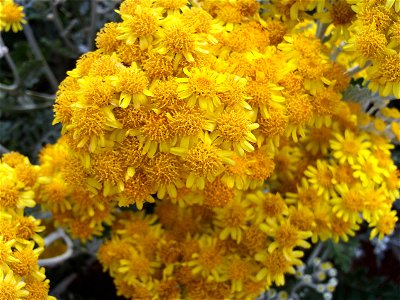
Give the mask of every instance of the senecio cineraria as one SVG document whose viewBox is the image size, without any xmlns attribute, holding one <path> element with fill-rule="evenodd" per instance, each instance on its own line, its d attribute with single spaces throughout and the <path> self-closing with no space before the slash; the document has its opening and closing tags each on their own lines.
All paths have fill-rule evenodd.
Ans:
<svg viewBox="0 0 400 300">
<path fill-rule="evenodd" d="M 373 116 L 365 112 L 359 102 L 343 101 L 342 94 L 349 87 L 351 78 L 363 80 L 363 85 L 383 96 L 400 97 L 400 1 L 396 0 L 294 0 L 259 2 L 252 0 L 124 0 L 117 11 L 121 21 L 107 23 L 96 36 L 97 50 L 84 54 L 59 87 L 56 98 L 54 123 L 62 123 L 62 136 L 56 144 L 44 147 L 40 155 L 40 166 L 33 166 L 16 152 L 3 156 L 0 172 L 0 223 L 1 264 L 0 293 L 2 299 L 47 299 L 48 282 L 36 263 L 44 244 L 38 234 L 43 229 L 35 219 L 23 215 L 23 208 L 37 203 L 51 212 L 56 224 L 67 229 L 72 236 L 83 241 L 102 235 L 105 225 L 111 226 L 111 237 L 99 248 L 98 259 L 114 280 L 118 294 L 130 299 L 254 299 L 274 285 L 285 285 L 285 274 L 294 274 L 303 261 L 304 250 L 321 241 L 347 242 L 365 221 L 371 229 L 369 236 L 382 238 L 392 232 L 398 219 L 391 205 L 399 196 L 399 171 L 391 158 L 391 151 L 400 139 L 399 111 L 382 105 Z M 18 31 L 24 21 L 22 9 L 9 0 L 0 0 L 0 29 Z M 148 202 L 155 203 L 154 213 L 144 213 L 143 206 Z M 133 205 L 140 211 L 122 211 L 118 208 Z"/>
</svg>

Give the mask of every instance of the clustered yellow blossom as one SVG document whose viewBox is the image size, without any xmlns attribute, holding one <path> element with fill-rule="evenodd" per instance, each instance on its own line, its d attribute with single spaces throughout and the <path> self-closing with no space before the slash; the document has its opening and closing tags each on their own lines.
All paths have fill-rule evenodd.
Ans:
<svg viewBox="0 0 400 300">
<path fill-rule="evenodd" d="M 0 163 L 0 299 L 42 299 L 55 300 L 53 296 L 48 296 L 49 288 L 49 281 L 44 274 L 45 270 L 38 265 L 38 259 L 44 248 L 44 242 L 39 233 L 43 231 L 46 227 L 40 225 L 40 221 L 31 216 L 27 216 L 23 213 L 25 208 L 35 206 L 35 194 L 34 189 L 37 184 L 38 170 L 39 167 L 31 165 L 27 157 L 15 152 L 11 152 L 2 156 Z"/>
<path fill-rule="evenodd" d="M 85 183 L 87 176 L 84 171 L 80 166 L 80 161 L 69 149 L 66 145 L 66 139 L 62 138 L 54 145 L 48 145 L 43 148 L 39 155 L 40 165 L 36 188 L 37 202 L 45 209 L 49 210 L 56 225 L 66 228 L 72 237 L 85 241 L 96 235 L 101 235 L 104 229 L 105 224 L 110 225 L 113 218 L 112 214 L 113 206 L 109 198 L 104 196 L 91 194 L 85 188 Z"/>
<path fill-rule="evenodd" d="M 24 19 L 25 15 L 23 11 L 23 7 L 17 4 L 12 0 L 0 0 L 0 31 L 8 31 L 12 30 L 13 32 L 17 32 L 22 30 L 22 24 L 26 24 L 26 20 Z"/>
<path fill-rule="evenodd" d="M 294 267 L 302 264 L 303 251 L 314 243 L 331 239 L 335 242 L 353 237 L 364 220 L 371 229 L 370 238 L 392 234 L 398 219 L 391 205 L 399 196 L 399 172 L 390 156 L 392 141 L 399 138 L 399 112 L 382 106 L 373 118 L 359 104 L 342 101 L 342 93 L 349 87 L 351 71 L 345 72 L 356 60 L 362 65 L 367 63 L 356 43 L 357 56 L 348 51 L 333 55 L 343 38 L 349 41 L 347 50 L 351 50 L 355 27 L 380 24 L 389 30 L 391 20 L 381 19 L 371 22 L 361 19 L 375 16 L 375 1 L 271 1 L 260 16 L 258 2 L 250 0 L 226 1 L 203 1 L 188 8 L 186 1 L 126 1 L 119 7 L 122 22 L 106 24 L 96 38 L 97 50 L 83 55 L 60 86 L 55 106 L 55 123 L 63 124 L 63 136 L 57 144 L 46 148 L 41 155 L 42 199 L 62 224 L 70 227 L 73 234 L 84 239 L 103 230 L 101 223 L 112 224 L 111 237 L 99 250 L 98 258 L 114 279 L 119 294 L 132 299 L 170 298 L 201 299 L 254 299 L 273 284 L 284 285 L 286 273 L 295 273 Z M 112 207 L 135 205 L 140 211 L 145 203 L 157 201 L 153 214 L 112 211 Z M 381 48 L 371 47 L 375 54 L 367 59 L 372 60 L 392 55 L 397 46 L 385 46 Z M 327 43 L 318 38 L 325 23 L 334 24 L 328 29 L 333 39 Z M 73 220 L 87 224 L 81 226 L 88 236 L 73 233 Z M 361 28 L 359 39 L 380 29 Z M 396 84 L 383 94 L 396 96 Z M 316 17 L 320 23 L 317 28 L 310 21 L 298 22 Z M 395 8 L 381 4 L 378 10 L 388 11 Z M 46 195 L 46 189 L 54 190 L 55 196 Z M 74 193 L 83 193 L 77 202 Z M 369 72 L 362 74 L 374 82 Z M 83 199 L 89 201 L 81 209 Z"/>
<path fill-rule="evenodd" d="M 254 299 L 273 284 L 284 285 L 286 273 L 294 273 L 310 244 L 330 239 L 335 242 L 346 241 L 358 231 L 363 221 L 369 225 L 371 238 L 392 234 L 398 218 L 392 204 L 399 196 L 399 172 L 391 158 L 392 142 L 400 138 L 399 111 L 382 104 L 371 117 L 354 99 L 342 99 L 350 83 L 354 61 L 364 66 L 371 60 L 373 65 L 362 75 L 371 81 L 386 84 L 388 80 L 379 81 L 371 72 L 381 72 L 383 61 L 393 58 L 399 44 L 375 44 L 380 39 L 387 41 L 396 18 L 397 4 L 374 1 L 274 1 L 262 6 L 255 0 L 207 0 L 189 4 L 186 0 L 124 0 L 118 11 L 122 21 L 107 23 L 96 36 L 97 50 L 84 54 L 60 86 L 56 96 L 54 123 L 62 123 L 62 136 L 56 144 L 46 146 L 41 153 L 34 186 L 37 202 L 50 211 L 58 224 L 68 229 L 72 236 L 84 241 L 102 233 L 106 226 L 111 226 L 111 237 L 99 248 L 98 259 L 114 279 L 118 294 L 131 299 Z M 33 205 L 30 194 L 23 191 L 15 201 L 15 205 Z M 389 87 L 383 87 L 384 95 L 398 96 L 395 77 Z M 333 36 L 330 42 L 320 38 L 326 24 L 334 24 L 326 31 Z M 146 203 L 154 203 L 154 212 L 148 215 L 142 209 Z M 342 39 L 348 39 L 347 52 L 338 48 Z M 118 208 L 134 205 L 140 212 L 125 211 Z M 387 60 L 390 72 L 399 65 Z M 320 20 L 316 27 L 313 18 Z"/>
<path fill-rule="evenodd" d="M 395 210 L 391 210 L 393 202 L 399 198 L 399 173 L 390 156 L 393 145 L 373 127 L 370 131 L 361 131 L 358 125 L 363 116 L 357 104 L 341 102 L 342 109 L 332 116 L 331 124 L 307 129 L 306 136 L 296 143 L 291 140 L 283 139 L 276 155 L 276 170 L 264 187 L 267 191 L 260 189 L 247 190 L 227 189 L 218 181 L 213 182 L 212 189 L 192 198 L 197 203 L 185 205 L 181 207 L 166 199 L 156 205 L 154 214 L 126 212 L 117 215 L 111 231 L 113 236 L 100 247 L 98 258 L 114 279 L 118 294 L 131 299 L 149 299 L 153 297 L 177 299 L 254 299 L 273 284 L 280 285 L 285 284 L 284 273 L 294 273 L 295 266 L 302 264 L 303 249 L 309 248 L 311 243 L 329 240 L 346 242 L 357 232 L 363 220 L 371 227 L 371 238 L 385 236 L 391 233 L 398 220 Z"/>
<path fill-rule="evenodd" d="M 348 63 L 356 68 L 362 68 L 366 67 L 366 71 L 362 75 L 369 88 L 376 93 L 379 89 L 380 96 L 394 96 L 400 99 L 400 21 L 399 8 L 400 2 L 392 0 L 383 1 L 351 0 L 340 0 L 326 6 L 326 11 L 322 13 L 318 13 L 314 16 L 327 27 L 328 36 L 331 37 L 330 43 L 339 47 L 344 44 L 343 48 L 350 53 Z"/>
</svg>

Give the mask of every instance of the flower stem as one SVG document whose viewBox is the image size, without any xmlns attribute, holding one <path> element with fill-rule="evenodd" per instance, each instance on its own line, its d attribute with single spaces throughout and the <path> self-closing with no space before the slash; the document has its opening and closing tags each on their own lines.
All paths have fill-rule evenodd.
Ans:
<svg viewBox="0 0 400 300">
<path fill-rule="evenodd" d="M 44 57 L 42 52 L 39 47 L 30 25 L 28 23 L 23 26 L 24 33 L 26 37 L 34 55 L 36 59 L 40 61 L 43 65 L 44 71 L 47 78 L 54 92 L 55 91 L 56 91 L 58 87 L 58 82 L 54 74 L 47 63 L 47 62 Z"/>
</svg>

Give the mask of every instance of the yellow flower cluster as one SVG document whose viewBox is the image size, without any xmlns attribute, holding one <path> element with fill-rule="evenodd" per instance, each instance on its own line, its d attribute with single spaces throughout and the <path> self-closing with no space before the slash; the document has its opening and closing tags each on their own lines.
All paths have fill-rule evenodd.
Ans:
<svg viewBox="0 0 400 300">
<path fill-rule="evenodd" d="M 300 1 L 272 2 L 269 13 L 260 16 L 258 2 L 250 0 L 228 1 L 204 1 L 189 8 L 186 1 L 127 1 L 120 6 L 121 23 L 107 23 L 95 39 L 98 50 L 83 55 L 60 86 L 55 106 L 55 122 L 63 124 L 63 136 L 56 145 L 46 147 L 41 154 L 41 200 L 61 225 L 68 226 L 73 235 L 84 240 L 103 231 L 102 221 L 112 225 L 112 238 L 99 249 L 98 258 L 114 278 L 119 294 L 132 299 L 171 298 L 200 299 L 255 298 L 272 284 L 284 285 L 284 274 L 294 272 L 294 266 L 302 264 L 303 248 L 310 248 L 309 238 L 314 243 L 331 239 L 336 242 L 354 235 L 364 219 L 371 228 L 371 238 L 391 234 L 398 219 L 391 205 L 399 195 L 399 173 L 390 156 L 390 139 L 395 131 L 386 136 L 386 126 L 398 124 L 398 111 L 384 107 L 375 118 L 363 113 L 359 104 L 342 102 L 341 97 L 351 81 L 344 71 L 353 55 L 343 65 L 330 59 L 335 46 L 323 44 L 315 35 L 317 30 L 309 24 L 292 20 L 308 15 L 305 11 L 315 9 L 319 18 L 329 18 L 336 27 L 336 39 L 350 36 L 357 18 L 347 2 Z M 112 211 L 113 205 L 143 207 L 144 202 L 155 202 L 155 196 L 163 201 L 156 204 L 154 215 Z M 321 3 L 331 10 L 327 12 L 321 9 Z"/>
<path fill-rule="evenodd" d="M 40 167 L 38 173 L 38 183 L 35 188 L 38 203 L 45 209 L 49 210 L 56 225 L 66 228 L 72 237 L 85 241 L 96 235 L 101 235 L 104 229 L 105 224 L 110 225 L 113 219 L 112 212 L 114 204 L 109 198 L 101 195 L 90 194 L 85 188 L 85 175 L 82 171 L 78 158 L 74 156 L 67 146 L 65 139 L 61 138 L 55 145 L 47 145 L 41 150 L 39 158 L 40 162 Z"/>
<path fill-rule="evenodd" d="M 17 4 L 12 0 L 0 0 L 0 31 L 8 31 L 12 30 L 13 32 L 17 32 L 22 30 L 22 24 L 26 24 L 26 20 L 24 19 L 25 15 L 23 12 L 23 7 Z"/>
<path fill-rule="evenodd" d="M 399 198 L 399 173 L 390 156 L 390 150 L 394 146 L 373 127 L 370 131 L 360 130 L 359 125 L 365 116 L 356 104 L 340 102 L 340 109 L 333 115 L 330 124 L 307 129 L 306 136 L 296 143 L 291 140 L 282 140 L 275 158 L 276 170 L 264 186 L 269 192 L 261 190 L 241 191 L 224 187 L 220 182 L 214 180 L 212 189 L 196 196 L 197 204 L 180 207 L 168 200 L 156 205 L 154 214 L 147 216 L 142 213 L 124 213 L 117 215 L 112 228 L 112 237 L 102 245 L 98 253 L 99 260 L 114 278 L 118 293 L 130 299 L 168 298 L 173 299 L 254 299 L 272 284 L 284 285 L 284 273 L 294 273 L 294 267 L 301 264 L 303 253 L 299 248 L 310 248 L 309 237 L 313 243 L 329 239 L 348 242 L 349 236 L 354 236 L 364 219 L 372 228 L 371 239 L 377 235 L 381 238 L 391 233 L 398 220 L 395 210 L 391 211 L 392 203 Z"/>
<path fill-rule="evenodd" d="M 103 232 L 105 225 L 111 225 L 111 237 L 98 251 L 99 260 L 114 279 L 119 294 L 132 299 L 254 299 L 273 284 L 284 285 L 286 273 L 294 273 L 311 242 L 348 240 L 359 228 L 363 219 L 371 228 L 371 237 L 390 235 L 399 219 L 391 206 L 399 196 L 399 173 L 390 156 L 391 140 L 400 137 L 399 112 L 381 105 L 373 118 L 359 104 L 342 101 L 342 93 L 349 87 L 350 79 L 346 70 L 354 59 L 366 63 L 349 52 L 342 53 L 343 61 L 335 59 L 341 39 L 354 38 L 354 29 L 371 23 L 376 31 L 379 23 L 391 28 L 396 9 L 376 1 L 270 1 L 260 16 L 260 4 L 254 0 L 207 0 L 189 5 L 186 0 L 125 0 L 118 9 L 122 21 L 107 23 L 96 37 L 97 50 L 83 55 L 59 87 L 55 105 L 55 123 L 63 123 L 62 137 L 56 144 L 45 146 L 40 155 L 40 167 L 33 167 L 37 178 L 31 182 L 39 203 L 51 211 L 56 222 L 68 229 L 72 236 L 84 241 Z M 135 205 L 140 211 L 146 202 L 156 202 L 153 214 L 123 212 L 115 207 Z M 19 192 L 14 205 L 33 206 L 32 193 L 15 184 Z M 325 22 L 333 24 L 333 42 L 325 43 L 318 38 Z M 393 18 L 365 22 L 377 15 L 375 7 L 393 13 Z M 398 44 L 378 48 L 380 55 L 390 56 Z M 317 29 L 312 22 L 297 20 L 313 18 L 309 10 L 315 10 L 315 17 L 322 21 Z M 388 92 L 383 94 L 397 93 L 397 85 L 393 84 Z M 381 62 L 379 56 L 366 58 Z"/>
<path fill-rule="evenodd" d="M 353 58 L 350 60 L 351 64 L 357 63 L 361 67 L 368 66 L 365 73 L 363 75 L 370 89 L 375 92 L 379 91 L 380 95 L 385 96 L 394 96 L 400 99 L 400 29 L 399 0 L 394 4 L 395 0 L 382 1 L 346 0 L 335 1 L 332 5 L 327 6 L 327 11 L 316 15 L 317 19 L 329 26 L 327 32 L 333 36 L 332 41 L 338 45 L 344 41 L 345 43 L 344 49 L 353 53 Z"/>
<path fill-rule="evenodd" d="M 28 159 L 20 154 L 13 152 L 12 153 L 4 154 L 0 162 L 0 299 L 42 299 L 55 300 L 54 297 L 48 296 L 49 286 L 49 282 L 44 273 L 44 268 L 40 268 L 38 264 L 38 258 L 44 249 L 44 242 L 39 233 L 43 231 L 46 227 L 40 225 L 40 220 L 36 220 L 33 216 L 24 216 L 24 207 L 31 207 L 35 206 L 34 196 L 34 189 L 37 182 L 38 170 L 38 166 L 31 165 Z"/>
</svg>

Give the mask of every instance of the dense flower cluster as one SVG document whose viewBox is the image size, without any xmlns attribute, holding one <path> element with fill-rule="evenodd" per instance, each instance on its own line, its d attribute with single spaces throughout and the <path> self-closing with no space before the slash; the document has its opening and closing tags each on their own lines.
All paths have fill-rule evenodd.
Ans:
<svg viewBox="0 0 400 300">
<path fill-rule="evenodd" d="M 253 299 L 272 285 L 284 285 L 286 273 L 295 273 L 305 252 L 314 243 L 331 239 L 335 242 L 348 241 L 365 221 L 369 226 L 371 239 L 391 234 L 398 220 L 392 205 L 399 196 L 400 183 L 398 170 L 391 158 L 392 142 L 400 141 L 399 110 L 387 107 L 387 102 L 361 104 L 349 94 L 351 76 L 358 71 L 373 91 L 380 90 L 381 95 L 399 97 L 400 87 L 397 76 L 399 44 L 396 39 L 400 1 L 345 0 L 331 1 L 272 1 L 262 6 L 255 0 L 207 0 L 190 4 L 185 0 L 125 0 L 117 11 L 122 21 L 107 23 L 96 37 L 97 50 L 83 55 L 59 87 L 55 105 L 55 123 L 62 123 L 62 136 L 56 144 L 45 146 L 40 155 L 40 166 L 33 167 L 35 178 L 28 176 L 30 190 L 18 185 L 19 197 L 14 201 L 17 207 L 33 205 L 33 189 L 38 203 L 51 212 L 58 225 L 68 228 L 72 236 L 83 241 L 102 234 L 106 226 L 111 226 L 111 238 L 100 247 L 98 258 L 114 279 L 119 294 L 131 299 Z M 154 212 L 146 214 L 142 207 L 147 203 L 154 203 Z M 142 212 L 124 211 L 118 207 L 134 206 Z"/>
<path fill-rule="evenodd" d="M 37 183 L 38 169 L 40 167 L 31 165 L 28 159 L 20 154 L 13 152 L 2 156 L 0 163 L 0 298 L 9 300 L 14 299 L 42 299 L 55 300 L 54 297 L 48 296 L 49 286 L 49 282 L 44 273 L 44 268 L 40 268 L 38 264 L 38 258 L 44 249 L 44 242 L 39 233 L 43 231 L 46 227 L 40 225 L 40 220 L 36 220 L 33 216 L 27 216 L 23 213 L 25 208 L 35 206 L 35 194 L 33 189 Z"/>
<path fill-rule="evenodd" d="M 98 254 L 99 260 L 114 278 L 119 294 L 131 299 L 150 299 L 155 295 L 160 298 L 177 299 L 254 299 L 272 284 L 284 285 L 284 273 L 295 273 L 295 266 L 302 264 L 303 249 L 310 247 L 310 243 L 331 239 L 335 242 L 346 241 L 355 234 L 364 219 L 372 228 L 371 238 L 391 234 L 398 219 L 395 211 L 391 211 L 392 204 L 399 196 L 400 183 L 396 167 L 391 159 L 389 150 L 394 146 L 372 126 L 370 131 L 360 130 L 360 121 L 366 117 L 356 104 L 341 102 L 341 107 L 328 124 L 307 129 L 306 136 L 296 143 L 283 138 L 275 157 L 276 170 L 264 187 L 268 192 L 258 189 L 243 191 L 228 188 L 215 180 L 211 189 L 191 197 L 197 203 L 180 207 L 167 200 L 158 203 L 152 216 L 134 213 L 124 213 L 117 216 L 117 220 L 112 229 L 112 238 L 101 247 Z"/>
<path fill-rule="evenodd" d="M 0 31 L 8 31 L 12 30 L 13 32 L 17 32 L 22 30 L 22 24 L 26 23 L 26 20 L 24 19 L 25 15 L 23 11 L 23 7 L 17 4 L 12 0 L 0 0 Z"/>
<path fill-rule="evenodd" d="M 56 225 L 67 228 L 72 237 L 85 241 L 91 238 L 95 235 L 101 235 L 104 229 L 104 225 L 110 225 L 113 219 L 112 212 L 113 208 L 113 204 L 108 198 L 101 195 L 90 195 L 88 191 L 84 188 L 85 180 L 84 176 L 80 167 L 80 162 L 69 150 L 63 137 L 56 144 L 44 146 L 40 154 L 40 168 L 38 172 L 38 183 L 35 189 L 37 196 L 37 202 L 45 209 L 49 210 Z"/>
<path fill-rule="evenodd" d="M 349 3 L 342 1 L 320 8 L 322 1 L 293 3 L 284 14 L 279 13 L 284 7 L 272 2 L 269 13 L 260 16 L 257 1 L 204 1 L 201 6 L 186 8 L 186 2 L 124 1 L 119 11 L 123 22 L 106 24 L 96 39 L 98 50 L 84 55 L 60 87 L 55 108 L 55 121 L 63 124 L 63 145 L 74 163 L 70 184 L 87 191 L 92 199 L 105 198 L 121 207 L 135 204 L 140 210 L 145 202 L 160 200 L 153 215 L 123 213 L 117 215 L 111 239 L 100 249 L 99 259 L 114 278 L 119 293 L 129 298 L 150 298 L 155 295 L 161 298 L 254 298 L 272 284 L 283 285 L 285 273 L 293 273 L 304 253 L 298 248 L 310 248 L 309 238 L 314 243 L 331 239 L 336 242 L 354 235 L 363 220 L 371 227 L 371 238 L 391 234 L 398 219 L 391 205 L 399 196 L 399 173 L 390 156 L 391 139 L 398 139 L 398 111 L 382 106 L 373 118 L 359 104 L 342 101 L 342 94 L 349 86 L 350 78 L 345 71 L 360 57 L 343 51 L 341 55 L 347 59 L 333 62 L 332 52 L 339 51 L 336 42 L 353 36 L 353 28 L 359 23 Z M 333 20 L 332 41 L 324 45 L 316 36 L 320 32 L 309 22 L 298 23 L 293 20 L 316 8 L 315 18 Z M 347 22 L 337 19 L 339 13 L 348 17 Z M 360 1 L 357 7 L 368 5 Z"/>
</svg>

